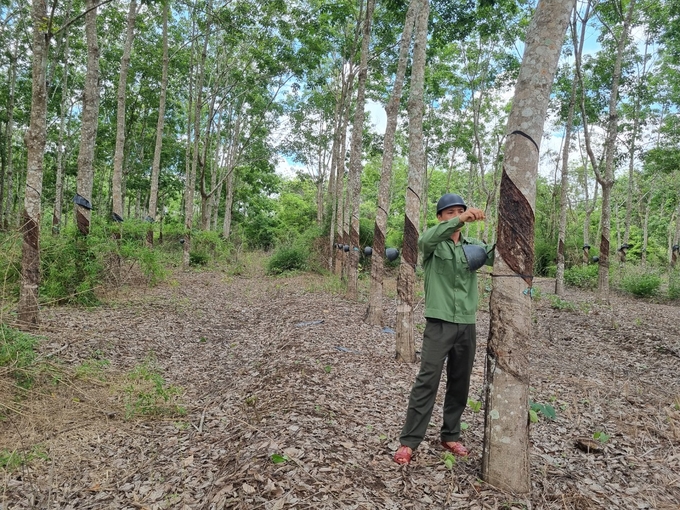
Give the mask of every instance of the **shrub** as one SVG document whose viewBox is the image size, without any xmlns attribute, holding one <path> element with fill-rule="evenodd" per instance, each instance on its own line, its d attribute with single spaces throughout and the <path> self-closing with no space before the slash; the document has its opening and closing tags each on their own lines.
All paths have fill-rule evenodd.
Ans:
<svg viewBox="0 0 680 510">
<path fill-rule="evenodd" d="M 565 270 L 564 278 L 567 285 L 573 286 L 584 289 L 593 289 L 597 287 L 598 279 L 598 265 L 592 264 L 593 265 L 582 266 L 580 265 L 574 266 Z"/>
<path fill-rule="evenodd" d="M 635 268 L 634 270 L 628 271 L 624 274 L 621 280 L 621 288 L 626 291 L 638 297 L 649 297 L 656 294 L 661 284 L 661 278 L 656 274 L 645 271 L 643 268 Z"/>
<path fill-rule="evenodd" d="M 280 248 L 271 256 L 267 265 L 267 273 L 273 275 L 280 274 L 288 271 L 301 270 L 305 270 L 307 266 L 307 254 L 299 248 Z"/>
<path fill-rule="evenodd" d="M 680 270 L 675 270 L 670 273 L 668 288 L 668 297 L 673 300 L 680 299 Z"/>
<path fill-rule="evenodd" d="M 190 251 L 189 255 L 189 259 L 190 265 L 195 266 L 204 266 L 208 264 L 209 258 L 208 254 L 204 252 L 200 251 Z"/>
<path fill-rule="evenodd" d="M 37 337 L 10 328 L 3 324 L 0 324 L 0 367 L 6 367 L 12 376 L 21 387 L 29 387 L 33 380 L 32 374 L 28 369 L 33 363 L 36 357 L 35 348 L 39 341 Z"/>
</svg>

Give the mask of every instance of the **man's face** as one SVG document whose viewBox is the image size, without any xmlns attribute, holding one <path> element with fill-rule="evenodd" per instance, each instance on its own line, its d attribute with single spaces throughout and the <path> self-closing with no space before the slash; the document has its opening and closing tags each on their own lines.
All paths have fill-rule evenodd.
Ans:
<svg viewBox="0 0 680 510">
<path fill-rule="evenodd" d="M 464 207 L 460 206 L 452 206 L 441 211 L 437 216 L 437 217 L 440 222 L 449 220 L 458 216 L 465 211 Z"/>
</svg>

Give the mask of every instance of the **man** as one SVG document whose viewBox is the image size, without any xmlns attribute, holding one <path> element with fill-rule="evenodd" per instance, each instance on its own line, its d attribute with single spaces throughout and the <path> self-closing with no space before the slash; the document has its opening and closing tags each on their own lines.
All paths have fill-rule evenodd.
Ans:
<svg viewBox="0 0 680 510">
<path fill-rule="evenodd" d="M 476 208 L 468 208 L 461 197 L 455 194 L 444 194 L 437 203 L 437 225 L 425 231 L 419 239 L 418 244 L 422 253 L 425 276 L 425 315 L 427 322 L 424 334 L 421 353 L 421 366 L 411 391 L 406 419 L 400 438 L 401 445 L 394 456 L 395 463 L 409 464 L 414 451 L 424 438 L 432 413 L 444 363 L 448 356 L 446 392 L 443 410 L 443 423 L 440 434 L 442 447 L 458 456 L 465 457 L 469 451 L 458 441 L 460 436 L 460 420 L 467 402 L 470 379 L 476 347 L 476 331 L 475 327 L 478 298 L 476 269 L 485 264 L 493 265 L 493 250 L 477 240 L 462 236 L 461 229 L 465 223 L 485 220 L 484 212 Z"/>
</svg>

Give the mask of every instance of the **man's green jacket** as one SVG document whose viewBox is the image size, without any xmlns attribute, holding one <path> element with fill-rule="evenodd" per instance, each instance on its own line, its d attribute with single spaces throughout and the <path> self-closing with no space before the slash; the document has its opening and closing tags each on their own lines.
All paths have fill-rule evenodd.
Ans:
<svg viewBox="0 0 680 510">
<path fill-rule="evenodd" d="M 457 245 L 453 241 L 450 236 L 464 225 L 457 217 L 438 224 L 426 230 L 419 238 L 418 245 L 422 253 L 425 276 L 425 317 L 438 319 L 453 323 L 472 324 L 476 323 L 476 314 L 478 303 L 477 272 L 469 270 L 463 248 L 463 244 L 475 244 L 483 246 L 488 254 L 486 265 L 493 265 L 494 253 L 493 249 L 477 239 L 461 236 Z"/>
</svg>

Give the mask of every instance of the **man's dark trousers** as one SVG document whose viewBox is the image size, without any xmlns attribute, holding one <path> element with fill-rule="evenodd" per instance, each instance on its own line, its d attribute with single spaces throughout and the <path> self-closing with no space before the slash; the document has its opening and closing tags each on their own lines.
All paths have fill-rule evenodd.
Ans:
<svg viewBox="0 0 680 510">
<path fill-rule="evenodd" d="M 447 384 L 443 412 L 443 423 L 440 435 L 442 441 L 457 441 L 460 436 L 460 419 L 467 403 L 471 373 L 475 355 L 476 343 L 476 324 L 457 324 L 435 319 L 427 319 L 422 345 L 420 370 L 411 391 L 406 420 L 400 438 L 400 443 L 415 450 L 424 438 L 433 410 L 444 363 L 448 355 L 447 368 Z"/>
</svg>

